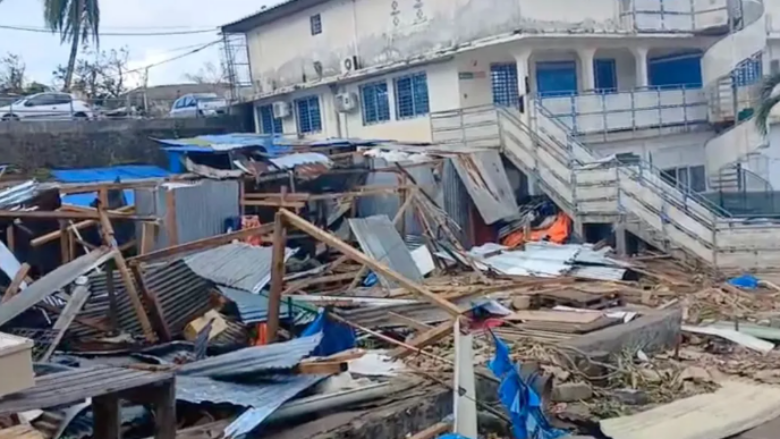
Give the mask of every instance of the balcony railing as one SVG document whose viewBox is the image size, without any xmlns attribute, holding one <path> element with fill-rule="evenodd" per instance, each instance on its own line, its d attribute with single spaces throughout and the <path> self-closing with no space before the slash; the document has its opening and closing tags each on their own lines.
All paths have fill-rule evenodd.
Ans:
<svg viewBox="0 0 780 439">
<path fill-rule="evenodd" d="M 708 108 L 705 92 L 699 88 L 681 88 L 649 88 L 617 93 L 589 93 L 565 96 L 541 96 L 541 102 L 554 118 L 562 123 L 575 134 L 604 134 L 608 132 L 633 131 L 654 128 L 679 126 L 687 128 L 691 126 L 706 123 L 708 119 Z"/>
</svg>

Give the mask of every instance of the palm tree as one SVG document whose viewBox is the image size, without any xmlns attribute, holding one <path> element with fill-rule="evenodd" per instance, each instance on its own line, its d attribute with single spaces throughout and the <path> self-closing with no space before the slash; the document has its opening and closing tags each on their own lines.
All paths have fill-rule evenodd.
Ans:
<svg viewBox="0 0 780 439">
<path fill-rule="evenodd" d="M 100 13 L 98 0 L 44 0 L 44 16 L 45 22 L 52 32 L 60 34 L 62 43 L 70 42 L 71 48 L 64 82 L 63 91 L 69 91 L 76 62 L 79 45 L 83 43 L 88 43 L 90 38 L 97 44 L 99 40 L 99 25 Z"/>
<path fill-rule="evenodd" d="M 757 128 L 762 135 L 766 135 L 768 130 L 768 124 L 771 113 L 774 107 L 780 103 L 780 90 L 774 91 L 780 84 L 780 74 L 773 74 L 766 77 L 763 81 L 760 94 L 759 104 L 755 116 L 755 123 Z"/>
</svg>

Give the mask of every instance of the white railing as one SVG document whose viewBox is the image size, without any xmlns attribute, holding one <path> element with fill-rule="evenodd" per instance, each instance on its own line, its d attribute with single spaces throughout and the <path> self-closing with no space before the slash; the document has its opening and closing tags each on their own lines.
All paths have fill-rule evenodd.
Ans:
<svg viewBox="0 0 780 439">
<path fill-rule="evenodd" d="M 590 93 L 565 96 L 542 96 L 539 100 L 550 113 L 553 118 L 561 122 L 574 134 L 591 134 L 621 131 L 631 131 L 662 127 L 680 126 L 686 128 L 706 123 L 708 113 L 707 98 L 702 88 L 681 88 L 672 89 L 650 88 L 616 93 Z"/>
<path fill-rule="evenodd" d="M 623 26 L 639 32 L 658 33 L 693 32 L 698 29 L 709 28 L 716 26 L 726 26 L 728 22 L 728 0 L 624 0 L 620 0 L 620 19 Z"/>
</svg>

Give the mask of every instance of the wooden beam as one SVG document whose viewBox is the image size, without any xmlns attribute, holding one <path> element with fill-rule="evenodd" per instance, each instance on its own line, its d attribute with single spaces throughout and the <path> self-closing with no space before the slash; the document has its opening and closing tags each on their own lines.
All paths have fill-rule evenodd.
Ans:
<svg viewBox="0 0 780 439">
<path fill-rule="evenodd" d="M 267 224 L 262 226 L 253 228 L 245 229 L 230 233 L 202 239 L 188 243 L 170 247 L 128 259 L 132 263 L 146 263 L 157 260 L 166 259 L 173 256 L 199 251 L 233 242 L 235 240 L 242 240 L 255 235 L 265 235 L 273 231 L 273 224 Z"/>
<path fill-rule="evenodd" d="M 81 310 L 91 294 L 88 283 L 87 278 L 83 277 L 76 280 L 76 285 L 63 311 L 59 316 L 52 329 L 57 332 L 46 351 L 38 361 L 46 363 L 62 339 L 68 329 L 73 322 L 76 316 Z"/>
<path fill-rule="evenodd" d="M 59 238 L 61 234 L 61 231 L 56 231 L 34 238 L 31 242 L 31 246 L 36 247 L 55 240 Z M 86 221 L 81 221 L 69 227 L 70 230 L 79 230 L 90 227 L 95 226 L 99 224 L 99 220 L 84 220 Z M 125 206 L 111 211 L 109 212 L 120 214 L 130 213 L 134 212 L 135 208 L 134 206 Z M 144 225 L 155 223 L 144 222 Z"/>
<path fill-rule="evenodd" d="M 18 211 L 0 210 L 0 218 L 6 218 L 32 220 L 99 220 L 99 213 L 59 211 Z M 106 214 L 110 219 L 136 221 L 146 221 L 157 222 L 159 218 L 152 216 L 143 216 L 128 214 L 110 212 Z"/>
<path fill-rule="evenodd" d="M 267 339 L 269 344 L 275 342 L 279 328 L 279 322 L 281 298 L 283 286 L 285 269 L 285 260 L 286 230 L 283 217 L 279 212 L 275 213 L 272 258 L 271 282 L 269 296 L 267 323 Z"/>
<path fill-rule="evenodd" d="M 154 419 L 155 423 L 154 430 L 154 439 L 176 439 L 177 418 L 176 411 L 176 393 L 175 378 L 171 378 L 170 380 L 150 386 L 148 391 L 151 395 L 154 408 Z"/>
<path fill-rule="evenodd" d="M 157 338 L 141 301 L 130 270 L 124 257 L 118 249 L 118 245 L 114 236 L 114 230 L 108 217 L 100 205 L 99 211 L 101 227 L 101 234 L 105 243 L 115 250 L 114 260 L 125 285 L 125 290 L 135 311 L 145 336 L 149 342 L 155 342 Z"/>
<path fill-rule="evenodd" d="M 139 287 L 140 293 L 144 298 L 149 307 L 151 317 L 151 321 L 161 341 L 166 342 L 173 340 L 172 333 L 168 325 L 162 308 L 156 295 L 147 286 L 139 265 L 131 263 L 130 268 Z"/>
<path fill-rule="evenodd" d="M 67 229 L 67 222 L 61 219 L 59 233 L 60 231 L 60 250 L 61 264 L 66 264 L 69 260 L 69 253 L 70 243 L 69 243 L 71 236 Z"/>
<path fill-rule="evenodd" d="M 434 328 L 427 324 L 418 321 L 409 317 L 399 314 L 392 312 L 388 312 L 388 316 L 390 320 L 398 323 L 408 327 L 416 331 L 425 332 Z"/>
<path fill-rule="evenodd" d="M 142 226 L 141 243 L 140 241 L 139 255 L 144 255 L 149 253 L 153 250 L 154 246 L 154 241 L 156 229 L 156 225 L 152 223 L 143 223 Z"/>
<path fill-rule="evenodd" d="M 405 439 L 433 439 L 438 437 L 443 434 L 451 431 L 452 427 L 452 423 L 444 421 L 433 425 L 411 436 L 409 436 Z"/>
<path fill-rule="evenodd" d="M 20 268 L 17 272 L 6 290 L 1 302 L 0 303 L 4 303 L 16 295 L 19 291 L 20 286 L 25 280 L 31 268 L 30 264 L 23 263 Z"/>
<path fill-rule="evenodd" d="M 166 209 L 165 224 L 168 240 L 168 246 L 174 246 L 179 244 L 177 218 L 176 209 L 175 194 L 173 190 L 170 189 L 166 191 Z"/>
<path fill-rule="evenodd" d="M 104 439 L 121 439 L 121 433 L 120 400 L 116 394 L 107 394 L 93 398 L 92 402 L 94 430 L 94 437 Z"/>
<path fill-rule="evenodd" d="M 363 253 L 347 244 L 331 234 L 320 229 L 304 219 L 285 209 L 280 209 L 279 212 L 289 224 L 297 228 L 323 243 L 340 251 L 357 262 L 367 266 L 378 274 L 394 281 L 403 287 L 427 300 L 436 306 L 443 309 L 453 316 L 459 317 L 462 311 L 455 305 L 431 292 L 422 286 L 395 272 L 385 265 L 369 257 Z"/>
<path fill-rule="evenodd" d="M 452 330 L 454 322 L 450 320 L 442 323 L 425 332 L 419 334 L 405 343 L 419 350 L 431 344 L 435 343 L 452 334 Z M 405 347 L 399 347 L 390 353 L 391 357 L 402 359 L 417 352 Z"/>
<path fill-rule="evenodd" d="M 163 179 L 154 179 L 152 180 L 146 180 L 130 181 L 115 183 L 108 183 L 104 182 L 98 183 L 60 185 L 58 189 L 61 195 L 72 194 L 99 192 L 102 189 L 110 190 L 119 189 L 130 189 L 148 187 L 155 187 L 165 180 Z"/>
<path fill-rule="evenodd" d="M 340 361 L 319 361 L 317 362 L 303 362 L 298 364 L 294 369 L 294 374 L 317 375 L 333 375 L 348 371 L 348 363 Z"/>
</svg>

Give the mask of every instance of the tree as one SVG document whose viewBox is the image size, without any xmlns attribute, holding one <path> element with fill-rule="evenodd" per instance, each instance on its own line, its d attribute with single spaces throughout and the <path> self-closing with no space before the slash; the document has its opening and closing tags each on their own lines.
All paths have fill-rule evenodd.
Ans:
<svg viewBox="0 0 780 439">
<path fill-rule="evenodd" d="M 212 84 L 214 85 L 227 83 L 227 76 L 223 68 L 218 68 L 213 62 L 206 62 L 195 74 L 189 73 L 184 75 L 185 80 L 198 84 Z"/>
<path fill-rule="evenodd" d="M 13 94 L 23 94 L 24 90 L 26 66 L 19 55 L 9 53 L 0 59 L 0 91 Z"/>
<path fill-rule="evenodd" d="M 768 130 L 768 125 L 772 110 L 780 101 L 780 89 L 775 90 L 780 84 L 780 74 L 772 74 L 764 79 L 761 89 L 758 109 L 755 114 L 755 123 L 757 128 L 761 134 L 766 135 Z"/>
<path fill-rule="evenodd" d="M 87 44 L 92 41 L 99 45 L 99 25 L 100 13 L 98 0 L 44 0 L 44 19 L 46 24 L 53 33 L 59 33 L 62 43 L 70 42 L 71 46 L 70 54 L 63 81 L 63 91 L 70 91 L 71 83 L 76 65 L 79 44 Z"/>
<path fill-rule="evenodd" d="M 127 66 L 130 53 L 126 47 L 118 50 L 95 52 L 85 52 L 81 58 L 76 61 L 72 78 L 71 90 L 79 93 L 91 100 L 117 99 L 128 91 L 127 83 L 129 70 Z M 68 74 L 68 67 L 61 65 L 52 73 L 57 84 L 64 84 Z"/>
</svg>

